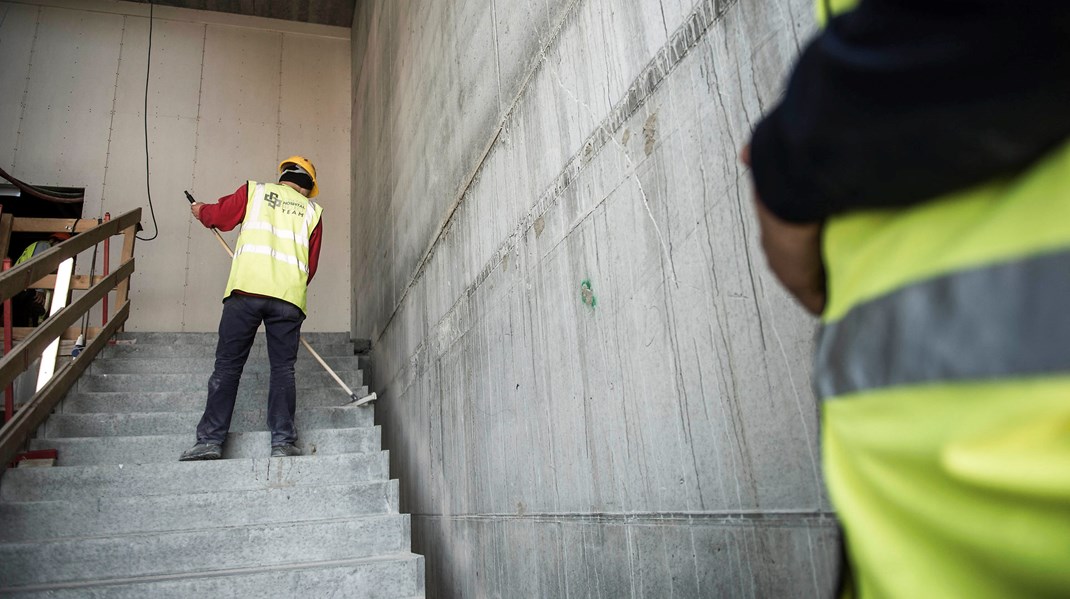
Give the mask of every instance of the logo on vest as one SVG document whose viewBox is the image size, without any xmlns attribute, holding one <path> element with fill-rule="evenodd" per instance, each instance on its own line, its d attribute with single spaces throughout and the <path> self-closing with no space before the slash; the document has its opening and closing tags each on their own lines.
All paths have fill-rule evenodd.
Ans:
<svg viewBox="0 0 1070 599">
<path fill-rule="evenodd" d="M 282 213 L 286 215 L 298 216 L 303 218 L 305 214 L 305 206 L 300 202 L 289 200 L 283 200 L 276 192 L 267 192 L 264 197 L 264 201 L 272 210 L 276 210 L 282 206 Z"/>
</svg>

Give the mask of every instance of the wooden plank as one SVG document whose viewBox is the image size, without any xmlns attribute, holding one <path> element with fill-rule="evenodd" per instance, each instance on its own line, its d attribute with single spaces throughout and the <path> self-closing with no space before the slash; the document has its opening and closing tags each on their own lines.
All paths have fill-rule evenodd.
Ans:
<svg viewBox="0 0 1070 599">
<path fill-rule="evenodd" d="M 104 278 L 103 274 L 94 276 L 91 283 L 89 275 L 76 275 L 72 277 L 70 288 L 76 290 L 86 290 Z M 55 289 L 57 276 L 53 275 L 48 275 L 33 283 L 29 288 L 36 289 Z"/>
<path fill-rule="evenodd" d="M 11 332 L 11 337 L 16 343 L 29 337 L 38 328 L 35 326 L 15 326 Z M 68 328 L 60 335 L 60 339 L 67 341 L 76 341 L 81 333 L 81 326 L 73 326 Z M 90 326 L 86 332 L 87 340 L 91 339 L 101 334 L 101 326 Z"/>
<path fill-rule="evenodd" d="M 141 208 L 136 208 L 111 221 L 103 223 L 86 232 L 54 246 L 28 261 L 11 269 L 0 275 L 0 301 L 8 299 L 25 289 L 30 288 L 32 283 L 55 271 L 63 260 L 74 256 L 122 230 L 134 227 L 140 220 Z"/>
<path fill-rule="evenodd" d="M 0 431 L 0 469 L 5 469 L 29 437 L 48 416 L 59 401 L 67 392 L 109 340 L 128 318 L 130 309 L 129 303 L 124 303 L 100 335 L 91 342 L 77 359 L 73 360 L 25 405 Z"/>
<path fill-rule="evenodd" d="M 120 265 L 124 264 L 133 259 L 134 248 L 136 239 L 136 228 L 131 225 L 123 231 L 124 238 L 124 242 L 121 254 Z M 122 305 L 128 300 L 129 288 L 129 278 L 119 283 L 116 299 L 117 304 Z"/>
<path fill-rule="evenodd" d="M 20 344 L 0 360 L 0 388 L 4 387 L 20 374 L 28 369 L 36 357 L 69 326 L 79 321 L 86 312 L 121 281 L 129 277 L 134 270 L 134 261 L 130 260 L 70 305 L 48 320 Z"/>
<path fill-rule="evenodd" d="M 38 328 L 35 326 L 15 326 L 11 332 L 11 337 L 16 343 L 29 337 Z M 77 326 L 73 326 L 68 328 L 60 335 L 60 339 L 67 341 L 76 341 L 81 333 L 81 327 Z M 90 326 L 86 334 L 91 339 L 101 334 L 101 326 Z"/>
<path fill-rule="evenodd" d="M 23 233 L 44 233 L 67 232 L 82 233 L 94 229 L 98 224 L 97 219 L 69 219 L 26 217 L 16 217 L 13 224 L 13 231 Z"/>
<path fill-rule="evenodd" d="M 5 214 L 0 215 L 0 259 L 6 257 L 10 248 L 11 235 L 13 224 L 13 216 L 10 214 L 5 213 Z"/>
<path fill-rule="evenodd" d="M 49 458 L 43 459 L 25 459 L 18 462 L 16 467 L 21 468 L 30 468 L 53 467 L 55 466 L 55 459 Z"/>
</svg>

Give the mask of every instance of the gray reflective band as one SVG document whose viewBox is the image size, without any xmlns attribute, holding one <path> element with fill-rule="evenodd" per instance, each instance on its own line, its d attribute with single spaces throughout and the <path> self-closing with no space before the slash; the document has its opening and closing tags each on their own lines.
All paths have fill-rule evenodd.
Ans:
<svg viewBox="0 0 1070 599">
<path fill-rule="evenodd" d="M 843 319 L 825 326 L 819 336 L 815 361 L 815 392 L 822 398 L 895 386 L 1070 373 L 1070 251 L 1062 251 L 955 273 L 917 283 L 852 308 Z"/>
</svg>

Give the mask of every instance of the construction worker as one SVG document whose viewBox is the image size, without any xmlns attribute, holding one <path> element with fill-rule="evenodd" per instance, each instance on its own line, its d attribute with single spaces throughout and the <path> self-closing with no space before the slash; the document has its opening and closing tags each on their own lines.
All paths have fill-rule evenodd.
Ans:
<svg viewBox="0 0 1070 599">
<path fill-rule="evenodd" d="M 772 271 L 806 309 L 821 316 L 813 385 L 821 401 L 824 472 L 831 500 L 842 522 L 847 560 L 843 595 L 867 598 L 967 597 L 971 598 L 1070 597 L 1070 285 L 1070 37 L 1070 4 L 1061 2 L 863 0 L 819 2 L 819 15 L 836 14 L 802 52 L 783 99 L 758 124 L 742 158 L 751 166 L 763 247 Z"/>
<path fill-rule="evenodd" d="M 53 292 L 51 289 L 26 289 L 12 298 L 13 306 L 13 320 L 14 326 L 39 326 L 47 318 Z M 21 264 L 42 253 L 53 246 L 71 238 L 70 232 L 55 232 L 50 235 L 48 239 L 34 242 L 27 246 L 16 261 L 15 265 Z"/>
<path fill-rule="evenodd" d="M 181 461 L 219 459 L 229 429 L 240 377 L 259 325 L 264 322 L 271 370 L 268 400 L 268 426 L 271 432 L 271 457 L 300 456 L 294 424 L 296 397 L 294 370 L 302 323 L 306 316 L 306 289 L 316 272 L 322 236 L 321 207 L 311 200 L 319 192 L 314 165 L 306 158 L 294 156 L 280 162 L 278 184 L 248 182 L 215 204 L 191 203 L 191 213 L 206 227 L 229 231 L 240 223 L 241 228 L 224 297 L 214 371 L 209 380 L 206 407 L 197 429 L 197 443 L 180 457 Z"/>
</svg>

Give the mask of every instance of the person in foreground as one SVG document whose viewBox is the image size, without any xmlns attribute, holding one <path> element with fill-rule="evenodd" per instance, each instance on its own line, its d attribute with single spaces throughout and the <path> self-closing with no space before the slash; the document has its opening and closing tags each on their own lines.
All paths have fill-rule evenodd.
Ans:
<svg viewBox="0 0 1070 599">
<path fill-rule="evenodd" d="M 294 371 L 302 323 L 306 316 L 306 290 L 316 271 L 322 236 L 321 207 L 310 199 L 318 194 L 315 168 L 307 158 L 292 156 L 279 165 L 279 182 L 275 184 L 249 181 L 232 194 L 209 205 L 194 202 L 191 206 L 192 214 L 206 227 L 228 231 L 241 224 L 223 304 L 214 370 L 209 380 L 206 407 L 196 431 L 197 443 L 181 455 L 180 461 L 219 459 L 229 430 L 240 377 L 259 326 L 264 323 L 270 364 L 270 385 L 268 395 L 268 426 L 271 432 L 271 457 L 300 456 L 294 420 L 296 405 L 296 389 Z"/>
<path fill-rule="evenodd" d="M 843 526 L 846 559 L 841 595 L 869 598 L 965 597 L 972 598 L 1070 597 L 1070 143 L 1070 3 L 1038 1 L 825 0 L 818 13 L 831 20 L 802 53 L 783 98 L 757 126 L 741 158 L 751 166 L 763 247 L 772 271 L 807 310 L 821 316 L 813 385 L 822 405 L 823 462 L 830 497 Z"/>
</svg>

